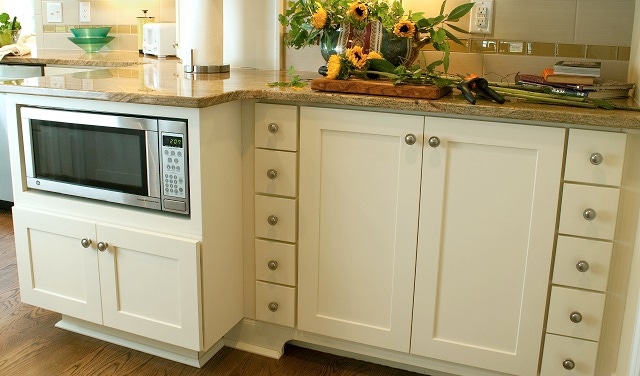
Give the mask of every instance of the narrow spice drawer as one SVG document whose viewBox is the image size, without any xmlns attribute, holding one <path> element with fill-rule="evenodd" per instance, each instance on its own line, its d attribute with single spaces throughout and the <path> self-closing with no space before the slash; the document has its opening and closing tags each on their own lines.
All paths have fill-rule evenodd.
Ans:
<svg viewBox="0 0 640 376">
<path fill-rule="evenodd" d="M 261 149 L 255 149 L 255 192 L 282 196 L 293 197 L 297 196 L 297 154 L 292 152 L 280 151 Z"/>
<path fill-rule="evenodd" d="M 548 315 L 547 332 L 595 341 L 599 341 L 605 300 L 604 293 L 586 291 L 554 286 L 552 289 Z"/>
<path fill-rule="evenodd" d="M 269 196 L 255 195 L 255 237 L 276 240 L 293 243 L 296 242 L 297 226 L 297 199 L 282 198 Z"/>
<path fill-rule="evenodd" d="M 562 285 L 605 292 L 607 287 L 612 249 L 612 243 L 608 242 L 563 236 L 558 236 L 553 275 L 553 284 Z"/>
<path fill-rule="evenodd" d="M 256 316 L 257 320 L 268 322 L 291 327 L 295 327 L 295 288 L 257 281 L 256 284 Z"/>
<path fill-rule="evenodd" d="M 598 344 L 595 342 L 548 334 L 546 334 L 540 376 L 594 376 L 598 348 Z"/>
<path fill-rule="evenodd" d="M 620 186 L 621 180 L 626 142 L 626 134 L 598 131 L 571 129 L 569 133 L 565 174 L 565 180 L 570 181 L 594 184 Z"/>
<path fill-rule="evenodd" d="M 298 151 L 298 106 L 257 103 L 255 106 L 255 147 L 291 151 Z"/>
<path fill-rule="evenodd" d="M 562 203 L 560 219 L 559 232 L 564 234 L 612 240 L 615 232 L 615 228 L 617 217 L 619 194 L 619 188 L 599 187 L 565 183 L 563 187 Z"/>
<path fill-rule="evenodd" d="M 256 279 L 268 282 L 292 286 L 296 285 L 296 245 L 257 239 L 255 241 L 255 257 Z"/>
</svg>

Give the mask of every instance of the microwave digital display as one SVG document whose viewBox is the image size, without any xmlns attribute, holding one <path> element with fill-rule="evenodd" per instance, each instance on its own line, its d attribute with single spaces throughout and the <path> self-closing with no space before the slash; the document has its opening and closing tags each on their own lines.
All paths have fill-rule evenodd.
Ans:
<svg viewBox="0 0 640 376">
<path fill-rule="evenodd" d="M 163 146 L 166 146 L 179 148 L 183 148 L 183 141 L 182 137 L 173 136 L 163 135 Z"/>
</svg>

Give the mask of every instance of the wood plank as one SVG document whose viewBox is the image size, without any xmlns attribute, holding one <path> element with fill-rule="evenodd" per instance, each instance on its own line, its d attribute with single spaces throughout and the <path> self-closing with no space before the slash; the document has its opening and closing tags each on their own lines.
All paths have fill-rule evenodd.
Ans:
<svg viewBox="0 0 640 376">
<path fill-rule="evenodd" d="M 392 82 L 384 80 L 365 80 L 359 79 L 337 80 L 322 78 L 317 78 L 312 80 L 310 86 L 313 90 L 344 93 L 361 94 L 383 96 L 412 98 L 423 99 L 438 99 L 451 91 L 450 87 L 440 88 L 434 85 L 416 85 L 404 84 L 394 85 Z"/>
</svg>

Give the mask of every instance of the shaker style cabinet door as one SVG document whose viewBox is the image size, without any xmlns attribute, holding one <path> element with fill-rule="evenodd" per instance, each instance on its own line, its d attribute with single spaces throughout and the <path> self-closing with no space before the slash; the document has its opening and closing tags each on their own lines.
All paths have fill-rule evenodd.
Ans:
<svg viewBox="0 0 640 376">
<path fill-rule="evenodd" d="M 405 352 L 409 351 L 420 187 L 423 117 L 359 111 L 302 107 L 300 122 L 299 254 L 298 285 L 298 329 L 356 342 Z"/>
<path fill-rule="evenodd" d="M 411 353 L 514 375 L 534 376 L 538 368 L 556 223 L 563 157 L 565 130 L 561 129 L 488 122 L 434 118 L 426 118 L 421 203 Z"/>
</svg>

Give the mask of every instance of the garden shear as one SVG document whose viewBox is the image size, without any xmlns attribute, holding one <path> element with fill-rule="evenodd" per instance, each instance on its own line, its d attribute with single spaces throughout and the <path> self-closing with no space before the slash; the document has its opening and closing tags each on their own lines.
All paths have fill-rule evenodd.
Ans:
<svg viewBox="0 0 640 376">
<path fill-rule="evenodd" d="M 474 75 L 470 75 L 464 78 L 457 85 L 457 87 L 462 93 L 465 99 L 471 104 L 475 104 L 476 100 L 473 93 L 480 94 L 485 96 L 500 104 L 504 104 L 505 100 L 502 96 L 489 87 L 488 81 L 485 79 Z"/>
</svg>

